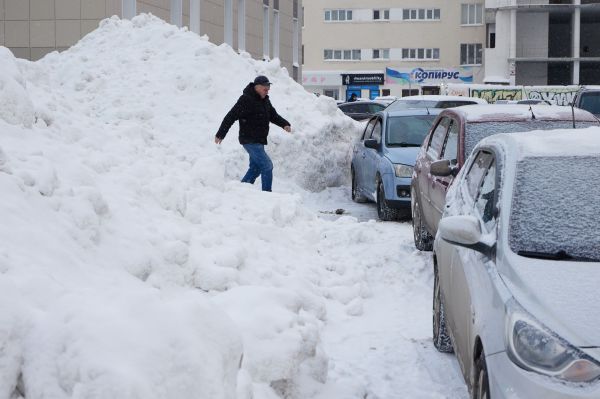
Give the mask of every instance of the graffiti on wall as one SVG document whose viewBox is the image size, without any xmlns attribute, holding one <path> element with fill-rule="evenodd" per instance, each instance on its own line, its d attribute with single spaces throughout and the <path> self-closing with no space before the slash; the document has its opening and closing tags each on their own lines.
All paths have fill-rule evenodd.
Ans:
<svg viewBox="0 0 600 399">
<path fill-rule="evenodd" d="M 493 103 L 499 100 L 522 100 L 522 89 L 493 89 L 471 89 L 471 96 L 480 98 L 484 99 L 489 103 Z"/>
<path fill-rule="evenodd" d="M 572 102 L 574 97 L 578 90 L 578 87 L 566 88 L 545 88 L 525 88 L 524 90 L 525 94 L 528 99 L 535 99 L 544 100 L 556 105 L 570 105 Z"/>
</svg>

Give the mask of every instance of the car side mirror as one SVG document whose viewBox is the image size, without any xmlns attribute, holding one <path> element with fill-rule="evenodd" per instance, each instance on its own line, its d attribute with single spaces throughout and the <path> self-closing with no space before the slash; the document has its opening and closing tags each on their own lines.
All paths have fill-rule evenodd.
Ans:
<svg viewBox="0 0 600 399">
<path fill-rule="evenodd" d="M 377 140 L 375 139 L 366 139 L 364 142 L 365 147 L 373 149 L 379 149 L 379 144 Z"/>
<path fill-rule="evenodd" d="M 453 175 L 451 176 L 456 176 L 458 172 L 458 168 L 456 165 L 452 165 L 450 160 L 440 160 L 433 162 L 430 166 L 430 173 L 435 176 L 439 176 L 443 177 Z"/>
<path fill-rule="evenodd" d="M 467 215 L 460 215 L 458 216 L 449 216 L 442 218 L 439 224 L 438 229 L 441 238 L 451 244 L 471 249 L 481 253 L 491 258 L 495 250 L 495 244 L 491 246 L 481 241 L 483 236 L 479 220 L 473 216 Z"/>
</svg>

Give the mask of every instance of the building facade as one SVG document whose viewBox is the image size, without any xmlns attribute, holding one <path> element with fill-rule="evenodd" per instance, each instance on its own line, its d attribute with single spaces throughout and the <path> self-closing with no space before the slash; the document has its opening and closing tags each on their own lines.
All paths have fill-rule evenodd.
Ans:
<svg viewBox="0 0 600 399">
<path fill-rule="evenodd" d="M 301 73 L 300 57 L 302 0 L 117 0 L 0 0 L 0 45 L 7 47 L 18 57 L 33 60 L 39 59 L 51 51 L 67 49 L 88 33 L 96 29 L 102 19 L 115 15 L 129 19 L 139 13 L 150 13 L 178 26 L 187 26 L 196 33 L 208 35 L 211 41 L 216 44 L 227 43 L 235 49 L 248 52 L 256 59 L 266 59 L 279 58 L 294 79 L 299 80 Z"/>
<path fill-rule="evenodd" d="M 511 84 L 524 85 L 579 85 L 600 84 L 600 6 L 600 1 L 580 0 L 486 0 L 486 23 L 487 37 L 485 74 L 487 80 L 506 81 Z"/>
<path fill-rule="evenodd" d="M 448 83 L 481 83 L 483 79 L 483 50 L 485 46 L 486 30 L 483 0 L 360 0 L 304 0 L 303 53 L 303 84 L 308 91 L 344 100 L 349 98 L 353 93 L 364 98 L 389 95 L 398 96 L 413 94 L 438 94 Z"/>
</svg>

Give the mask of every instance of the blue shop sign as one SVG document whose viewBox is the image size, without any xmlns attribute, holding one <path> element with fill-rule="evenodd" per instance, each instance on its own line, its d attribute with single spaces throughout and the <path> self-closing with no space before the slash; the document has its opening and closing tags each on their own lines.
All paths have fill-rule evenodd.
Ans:
<svg viewBox="0 0 600 399">
<path fill-rule="evenodd" d="M 361 89 L 368 90 L 379 90 L 379 86 L 377 85 L 349 85 L 348 87 L 347 85 L 347 90 L 363 90 Z"/>
</svg>

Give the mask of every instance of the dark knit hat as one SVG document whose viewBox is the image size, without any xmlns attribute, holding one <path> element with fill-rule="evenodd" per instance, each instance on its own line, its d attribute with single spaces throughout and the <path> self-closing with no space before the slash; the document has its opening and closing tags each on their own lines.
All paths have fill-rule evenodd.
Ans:
<svg viewBox="0 0 600 399">
<path fill-rule="evenodd" d="M 256 85 L 270 86 L 271 84 L 271 83 L 267 77 L 262 75 L 260 75 L 255 78 L 253 83 Z"/>
</svg>

